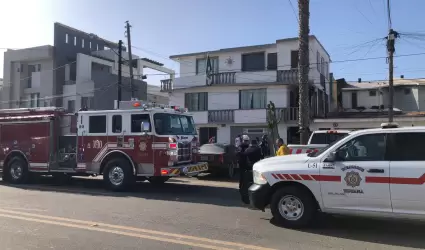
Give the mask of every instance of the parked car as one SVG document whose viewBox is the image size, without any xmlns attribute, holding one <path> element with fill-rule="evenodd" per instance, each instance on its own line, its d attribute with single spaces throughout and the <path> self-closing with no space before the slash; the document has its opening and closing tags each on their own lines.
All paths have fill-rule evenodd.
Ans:
<svg viewBox="0 0 425 250">
<path fill-rule="evenodd" d="M 230 144 L 211 143 L 209 144 L 205 144 L 200 147 L 198 156 L 200 161 L 208 162 L 209 168 L 207 172 L 233 178 L 235 174 L 235 169 L 237 168 L 236 147 Z"/>
</svg>

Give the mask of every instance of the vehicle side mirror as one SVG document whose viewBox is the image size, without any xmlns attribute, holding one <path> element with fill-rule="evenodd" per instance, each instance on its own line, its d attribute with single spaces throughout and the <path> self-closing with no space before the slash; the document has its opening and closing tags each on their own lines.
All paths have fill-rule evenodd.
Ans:
<svg viewBox="0 0 425 250">
<path fill-rule="evenodd" d="M 149 122 L 141 122 L 141 131 L 144 135 L 145 134 L 149 131 L 150 126 Z"/>
</svg>

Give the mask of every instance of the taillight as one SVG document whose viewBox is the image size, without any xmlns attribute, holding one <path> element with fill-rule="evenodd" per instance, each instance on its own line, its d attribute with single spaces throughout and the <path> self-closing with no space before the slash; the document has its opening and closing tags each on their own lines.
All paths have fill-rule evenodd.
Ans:
<svg viewBox="0 0 425 250">
<path fill-rule="evenodd" d="M 177 143 L 169 143 L 169 149 L 177 149 Z"/>
<path fill-rule="evenodd" d="M 219 156 L 219 161 L 222 163 L 224 163 L 224 156 L 225 155 L 221 154 Z"/>
</svg>

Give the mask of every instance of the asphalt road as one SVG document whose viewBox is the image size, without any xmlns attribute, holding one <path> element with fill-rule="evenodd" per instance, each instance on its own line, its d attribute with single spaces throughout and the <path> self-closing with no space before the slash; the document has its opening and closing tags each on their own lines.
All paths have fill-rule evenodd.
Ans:
<svg viewBox="0 0 425 250">
<path fill-rule="evenodd" d="M 81 249 L 85 250 L 106 249 L 252 249 L 303 249 L 412 249 L 425 248 L 425 239 L 423 235 L 425 223 L 419 223 L 326 216 L 322 216 L 311 230 L 290 230 L 274 226 L 269 210 L 265 212 L 250 210 L 240 204 L 236 183 L 232 182 L 190 179 L 176 179 L 162 187 L 155 187 L 147 183 L 139 183 L 135 191 L 130 193 L 115 193 L 104 191 L 100 179 L 77 179 L 67 185 L 56 186 L 52 179 L 43 178 L 35 184 L 19 186 L 8 186 L 0 181 L 0 249 L 26 249 Z"/>
</svg>

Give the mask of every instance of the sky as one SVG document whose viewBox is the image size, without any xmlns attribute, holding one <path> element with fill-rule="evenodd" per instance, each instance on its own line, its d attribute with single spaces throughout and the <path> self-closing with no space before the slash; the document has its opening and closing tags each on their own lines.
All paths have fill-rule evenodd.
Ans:
<svg viewBox="0 0 425 250">
<path fill-rule="evenodd" d="M 0 79 L 3 74 L 3 56 L 4 48 L 23 48 L 49 44 L 53 45 L 53 22 L 59 22 L 113 41 L 124 40 L 124 22 L 128 20 L 132 26 L 132 43 L 137 49 L 133 47 L 133 54 L 159 61 L 178 72 L 179 64 L 169 59 L 170 55 L 213 50 L 223 48 L 273 43 L 278 39 L 298 36 L 297 7 L 297 0 L 123 0 L 119 1 L 105 0 L 24 0 L 18 1 L 0 0 L 0 35 Z M 385 59 L 367 60 L 345 62 L 341 61 L 363 58 L 386 57 L 386 52 L 384 38 L 388 32 L 387 13 L 385 7 L 386 0 L 310 0 L 310 33 L 318 38 L 330 55 L 333 62 L 329 68 L 336 78 L 344 78 L 348 80 L 385 80 L 388 75 L 388 65 Z M 396 42 L 395 77 L 402 75 L 406 78 L 425 77 L 425 19 L 423 15 L 425 0 L 391 0 L 392 27 L 402 35 Z M 155 72 L 147 71 L 149 84 L 159 85 L 159 80 L 168 78 Z M 416 53 L 424 53 L 417 56 L 399 56 Z"/>
</svg>

